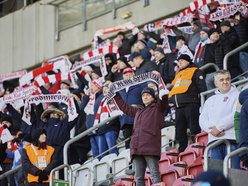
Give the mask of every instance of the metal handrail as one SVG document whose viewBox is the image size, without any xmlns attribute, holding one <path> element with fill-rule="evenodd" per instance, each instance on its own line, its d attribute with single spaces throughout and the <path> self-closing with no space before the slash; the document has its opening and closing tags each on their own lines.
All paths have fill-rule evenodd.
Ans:
<svg viewBox="0 0 248 186">
<path fill-rule="evenodd" d="M 210 67 L 214 67 L 215 71 L 218 71 L 219 69 L 219 68 L 216 64 L 212 63 L 208 63 L 204 65 L 199 68 L 199 69 L 204 70 Z"/>
<path fill-rule="evenodd" d="M 234 156 L 244 152 L 248 153 L 248 148 L 246 147 L 242 147 L 226 155 L 226 157 L 224 159 L 223 168 L 223 172 L 225 177 L 228 177 L 228 169 L 230 168 L 230 164 L 231 164 L 229 160 L 229 159 L 231 160 L 230 158 Z"/>
<path fill-rule="evenodd" d="M 117 115 L 117 116 L 112 117 L 105 120 L 106 121 L 101 122 L 98 124 L 94 126 L 79 134 L 65 143 L 63 150 L 63 156 L 64 160 L 63 162 L 64 164 L 68 164 L 68 150 L 70 146 L 70 145 L 79 140 L 83 137 L 89 134 L 100 127 L 111 121 L 120 116 L 121 115 Z M 67 171 L 65 167 L 65 178 L 67 178 L 67 173 L 66 175 Z"/>
<path fill-rule="evenodd" d="M 67 168 L 69 169 L 70 179 L 67 178 L 69 177 L 65 178 L 65 181 L 69 181 L 69 186 L 72 186 L 72 179 L 73 181 L 72 176 L 72 171 L 71 167 L 67 164 L 62 164 L 64 165 L 61 165 L 53 169 L 50 173 L 50 175 L 49 186 L 53 186 L 53 181 L 54 183 L 53 178 L 53 173 L 54 175 L 55 171 L 58 171 L 66 167 Z"/>
<path fill-rule="evenodd" d="M 207 171 L 208 169 L 208 154 L 211 149 L 224 143 L 227 147 L 227 154 L 231 153 L 231 145 L 229 141 L 225 139 L 222 139 L 218 140 L 207 146 L 204 152 L 204 163 L 203 167 L 204 171 Z"/>
<path fill-rule="evenodd" d="M 227 65 L 229 57 L 237 53 L 238 52 L 239 52 L 245 48 L 248 47 L 248 42 L 247 42 L 242 45 L 234 49 L 228 53 L 224 56 L 223 65 L 223 69 L 227 70 Z"/>
<path fill-rule="evenodd" d="M 16 172 L 23 167 L 20 165 L 18 166 L 17 167 L 6 172 L 0 175 L 0 180 L 1 180 Z"/>
</svg>

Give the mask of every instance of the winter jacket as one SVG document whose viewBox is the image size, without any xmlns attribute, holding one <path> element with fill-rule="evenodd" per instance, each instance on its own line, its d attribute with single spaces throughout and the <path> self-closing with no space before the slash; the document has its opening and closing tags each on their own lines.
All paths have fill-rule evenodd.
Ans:
<svg viewBox="0 0 248 186">
<path fill-rule="evenodd" d="M 164 113 L 168 106 L 168 96 L 164 95 L 161 100 L 157 100 L 152 103 L 144 108 L 139 108 L 130 106 L 125 102 L 121 98 L 119 94 L 115 95 L 115 99 L 120 109 L 126 114 L 134 118 L 134 126 L 130 144 L 130 153 L 132 160 L 135 155 L 147 155 L 156 156 L 160 157 L 161 151 L 161 129 L 163 125 L 164 117 Z"/>
<path fill-rule="evenodd" d="M 140 106 L 144 103 L 142 103 L 141 94 L 142 90 L 147 86 L 146 83 L 142 83 L 144 84 L 140 84 L 132 86 L 129 87 L 128 91 L 125 90 L 127 89 L 124 89 L 119 92 L 122 98 L 127 104 L 132 105 Z M 126 124 L 128 124 L 133 125 L 134 119 L 133 117 L 127 116 L 126 114 L 122 114 L 124 115 L 120 116 L 120 120 L 121 128 Z"/>
<path fill-rule="evenodd" d="M 231 89 L 225 94 L 220 93 L 217 89 L 216 94 L 207 99 L 203 107 L 201 114 L 200 113 L 199 123 L 202 130 L 208 133 L 208 141 L 209 143 L 215 140 L 222 139 L 226 139 L 235 140 L 234 123 L 234 114 L 236 109 L 236 105 L 238 100 L 239 92 L 236 87 L 231 87 Z M 224 131 L 225 135 L 221 137 L 216 137 L 212 135 L 209 131 L 209 127 L 211 127 L 212 126 L 216 126 L 216 128 L 220 131 Z"/>
<path fill-rule="evenodd" d="M 238 36 L 235 30 L 234 29 L 230 29 L 232 30 L 226 32 L 222 34 L 219 41 L 217 41 L 215 51 L 215 59 L 216 63 L 220 69 L 223 69 L 223 62 L 224 56 L 232 50 L 236 48 L 240 45 Z M 228 61 L 228 68 L 229 70 L 235 67 L 235 68 L 239 68 L 239 55 L 238 53 L 231 56 Z"/>
<path fill-rule="evenodd" d="M 165 55 L 165 57 L 164 57 L 158 61 L 157 65 L 158 67 L 158 71 L 160 72 L 161 76 L 162 77 L 165 84 L 170 83 L 172 83 L 170 82 L 174 79 L 175 73 L 175 69 L 174 71 L 175 65 L 174 67 L 174 62 L 169 60 L 170 58 L 170 56 L 169 55 Z"/>
<path fill-rule="evenodd" d="M 145 61 L 145 60 L 141 63 L 140 67 L 136 68 L 135 75 L 139 75 L 144 73 L 153 71 L 153 70 L 157 71 L 158 69 L 158 68 L 155 63 L 150 61 Z"/>
<path fill-rule="evenodd" d="M 197 69 L 196 70 L 193 75 L 191 84 L 190 85 L 187 91 L 187 92 L 179 94 L 174 95 L 171 97 L 170 98 L 170 102 L 174 104 L 177 108 L 180 107 L 182 107 L 189 104 L 200 104 L 200 93 L 205 91 L 207 90 L 205 81 L 203 76 L 203 72 L 201 70 Z M 194 64 L 190 64 L 187 68 L 195 68 L 195 66 Z M 181 70 L 182 71 L 186 69 Z"/>
</svg>

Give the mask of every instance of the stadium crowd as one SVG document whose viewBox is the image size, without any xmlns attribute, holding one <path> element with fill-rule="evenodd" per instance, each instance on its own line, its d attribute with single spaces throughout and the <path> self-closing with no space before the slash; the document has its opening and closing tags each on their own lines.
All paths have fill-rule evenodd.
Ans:
<svg viewBox="0 0 248 186">
<path fill-rule="evenodd" d="M 132 138 L 125 142 L 125 148 L 130 148 L 132 159 L 135 165 L 135 174 L 137 185 L 143 185 L 146 166 L 150 167 L 153 183 L 160 182 L 158 163 L 161 152 L 161 128 L 168 126 L 163 118 L 175 111 L 176 139 L 179 145 L 179 152 L 183 152 L 188 145 L 188 128 L 193 141 L 195 135 L 203 131 L 207 132 L 209 137 L 209 143 L 219 139 L 229 139 L 233 150 L 244 146 L 248 147 L 247 106 L 247 92 L 245 88 L 239 96 L 239 90 L 231 84 L 231 80 L 248 70 L 248 47 L 228 59 L 228 71 L 223 69 L 223 59 L 227 53 L 248 41 L 248 15 L 237 12 L 227 18 L 216 21 L 209 21 L 204 24 L 199 17 L 178 25 L 166 26 L 162 29 L 156 29 L 154 24 L 145 25 L 143 29 L 139 29 L 135 26 L 127 33 L 123 31 L 118 32 L 112 40 L 97 36 L 93 39 L 91 50 L 83 55 L 82 61 L 75 61 L 72 66 L 67 57 L 63 58 L 65 63 L 57 69 L 51 67 L 56 61 L 45 61 L 41 67 L 21 77 L 18 85 L 13 81 L 3 81 L 0 94 L 5 104 L 1 104 L 0 151 L 0 174 L 1 174 L 22 164 L 22 168 L 12 176 L 0 181 L 0 186 L 10 186 L 33 185 L 37 184 L 48 185 L 50 171 L 57 166 L 63 164 L 63 147 L 68 140 L 84 131 L 113 116 L 119 116 L 109 122 L 73 144 L 69 150 L 69 164 L 81 163 L 87 162 L 89 152 L 99 159 L 110 153 L 119 154 L 118 147 L 112 148 L 109 152 L 103 153 L 117 144 L 117 141 Z M 216 94 L 208 98 L 200 114 L 200 93 L 217 87 Z M 224 146 L 211 151 L 210 156 L 216 159 L 223 159 L 225 152 Z M 239 168 L 240 158 L 243 166 L 248 167 L 248 156 L 245 154 L 237 158 L 234 166 Z M 14 93 L 31 87 L 35 89 L 30 95 L 22 97 Z M 219 4 L 215 2 L 208 5 L 209 11 L 213 12 L 217 11 Z M 214 68 L 200 68 L 210 63 L 216 65 L 219 71 Z M 5 101 L 14 96 L 20 98 L 13 101 Z M 63 76 L 64 72 L 74 72 L 69 75 Z M 94 56 L 93 51 L 98 51 L 99 55 Z M 183 30 L 182 27 L 187 27 L 190 31 Z M 112 48 L 106 52 L 105 47 Z M 91 56 L 86 59 L 87 54 Z M 237 106 L 239 101 L 241 105 Z"/>
</svg>

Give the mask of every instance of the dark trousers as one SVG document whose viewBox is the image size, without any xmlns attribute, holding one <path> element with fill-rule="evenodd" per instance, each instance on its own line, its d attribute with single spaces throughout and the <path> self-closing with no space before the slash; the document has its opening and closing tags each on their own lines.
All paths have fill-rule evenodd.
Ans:
<svg viewBox="0 0 248 186">
<path fill-rule="evenodd" d="M 131 124 L 125 124 L 122 129 L 124 138 L 126 139 L 130 137 L 131 137 L 133 128 L 133 125 Z M 126 149 L 130 148 L 130 139 L 125 142 L 125 147 Z"/>
<path fill-rule="evenodd" d="M 195 104 L 190 104 L 192 105 L 183 106 L 185 107 L 176 108 L 176 139 L 179 143 L 179 151 L 182 152 L 185 150 L 188 145 L 187 128 L 189 128 L 192 136 L 192 138 L 197 134 L 201 132 L 201 130 L 199 124 L 199 105 Z"/>
</svg>

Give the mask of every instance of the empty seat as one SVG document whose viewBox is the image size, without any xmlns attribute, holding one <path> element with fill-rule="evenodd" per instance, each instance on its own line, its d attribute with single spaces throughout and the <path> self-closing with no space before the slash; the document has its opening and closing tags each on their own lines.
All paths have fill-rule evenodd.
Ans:
<svg viewBox="0 0 248 186">
<path fill-rule="evenodd" d="M 203 132 L 200 133 L 195 136 L 195 142 L 199 142 L 203 144 L 205 146 L 207 146 L 208 140 L 208 133 L 207 133 L 203 131 Z"/>
<path fill-rule="evenodd" d="M 168 166 L 172 164 L 173 163 L 177 162 L 178 158 L 179 151 L 176 149 L 171 149 L 173 150 L 168 150 L 162 153 L 161 152 L 161 157 L 159 163 L 159 168 L 161 175 L 164 172 L 166 172 L 168 168 Z"/>
<path fill-rule="evenodd" d="M 115 182 L 114 186 L 135 186 L 135 183 L 134 176 L 126 176 L 124 177 L 119 179 Z"/>
<path fill-rule="evenodd" d="M 192 181 L 194 177 L 193 175 L 189 175 L 181 177 L 176 180 L 175 181 L 172 186 L 191 186 L 192 182 Z"/>
<path fill-rule="evenodd" d="M 161 179 L 165 186 L 172 186 L 172 185 L 175 181 L 176 180 L 180 177 L 179 176 L 176 170 L 170 170 L 162 174 L 161 175 Z"/>
<path fill-rule="evenodd" d="M 162 129 L 161 130 L 161 141 L 162 151 L 168 150 L 167 149 L 167 148 L 171 142 L 172 146 L 174 146 L 175 136 L 175 126 L 168 126 L 170 127 L 166 127 Z"/>
<path fill-rule="evenodd" d="M 99 160 L 97 159 L 92 160 L 94 161 L 89 160 L 86 162 L 79 168 L 78 167 L 76 171 L 73 171 L 73 179 L 75 184 L 73 185 L 78 186 L 86 186 L 93 185 L 93 181 L 94 177 L 93 168 L 95 164 L 99 162 Z"/>
<path fill-rule="evenodd" d="M 111 169 L 112 163 L 113 158 L 117 157 L 117 155 L 113 153 L 108 155 L 107 155 L 102 158 L 99 162 L 94 165 L 94 178 L 97 184 L 98 183 L 106 180 L 106 176 L 111 173 Z"/>
<path fill-rule="evenodd" d="M 129 166 L 130 158 L 130 149 L 125 149 L 127 150 L 123 150 L 117 157 L 113 158 L 112 163 L 112 173 L 116 176 L 114 177 L 119 177 L 125 175 L 125 171 L 124 169 Z M 116 174 L 117 172 L 121 171 L 120 173 Z"/>
<path fill-rule="evenodd" d="M 179 161 L 183 161 L 187 163 L 187 165 L 191 165 L 197 158 L 198 157 L 203 155 L 204 151 L 204 147 L 202 143 L 194 143 L 190 145 L 184 150 L 186 151 L 182 152 L 178 155 L 178 159 Z"/>
<path fill-rule="evenodd" d="M 180 161 L 181 162 L 177 162 L 172 164 L 168 167 L 168 170 L 177 171 L 179 177 L 185 176 L 187 172 L 186 169 L 187 171 L 187 166 L 186 162 Z"/>
<path fill-rule="evenodd" d="M 191 175 L 195 176 L 202 172 L 203 172 L 203 156 L 201 156 L 197 158 L 193 163 L 194 164 L 189 165 L 187 169 L 187 175 Z"/>
</svg>

